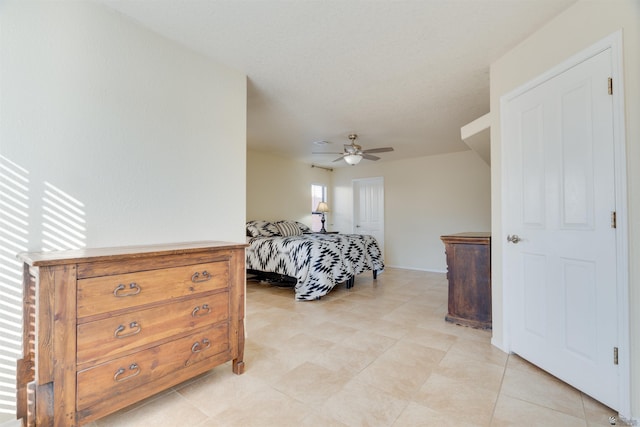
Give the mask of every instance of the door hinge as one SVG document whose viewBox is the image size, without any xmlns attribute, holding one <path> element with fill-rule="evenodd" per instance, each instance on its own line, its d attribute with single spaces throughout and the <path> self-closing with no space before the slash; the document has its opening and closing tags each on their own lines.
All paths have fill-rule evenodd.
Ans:
<svg viewBox="0 0 640 427">
<path fill-rule="evenodd" d="M 611 95 L 613 94 L 613 81 L 611 77 L 609 77 L 608 80 L 608 94 Z"/>
<path fill-rule="evenodd" d="M 617 228 L 617 220 L 616 211 L 612 211 L 611 214 L 611 228 Z"/>
<path fill-rule="evenodd" d="M 613 352 L 613 361 L 614 365 L 618 365 L 618 347 L 614 347 Z"/>
</svg>

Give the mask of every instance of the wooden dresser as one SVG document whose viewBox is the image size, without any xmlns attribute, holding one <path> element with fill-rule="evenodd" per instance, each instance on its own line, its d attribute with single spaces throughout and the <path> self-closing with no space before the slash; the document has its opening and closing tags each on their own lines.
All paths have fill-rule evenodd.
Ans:
<svg viewBox="0 0 640 427">
<path fill-rule="evenodd" d="M 24 323 L 23 358 L 18 361 L 18 417 L 28 426 L 72 426 L 84 424 L 118 410 L 229 361 L 235 374 L 243 373 L 244 329 L 245 245 L 220 242 L 193 242 L 180 244 L 20 254 L 18 258 L 24 262 Z"/>
<path fill-rule="evenodd" d="M 440 236 L 445 246 L 448 270 L 447 275 L 449 287 L 448 292 L 448 313 L 445 319 L 450 322 L 482 329 L 491 329 L 492 322 L 491 303 L 491 238 L 488 232 L 462 233 Z"/>
</svg>

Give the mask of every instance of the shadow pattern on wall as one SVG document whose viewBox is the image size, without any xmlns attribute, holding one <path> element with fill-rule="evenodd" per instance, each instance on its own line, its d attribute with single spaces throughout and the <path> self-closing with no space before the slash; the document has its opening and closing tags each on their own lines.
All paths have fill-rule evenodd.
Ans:
<svg viewBox="0 0 640 427">
<path fill-rule="evenodd" d="M 9 418 L 9 414 L 16 414 L 15 391 L 16 359 L 20 357 L 22 344 L 21 334 L 22 328 L 22 265 L 16 258 L 16 253 L 27 250 L 29 239 L 29 172 L 4 157 L 0 155 L 0 420 Z"/>
<path fill-rule="evenodd" d="M 63 191 L 49 182 L 44 182 L 44 194 L 42 200 L 42 207 L 43 211 L 42 216 L 43 221 L 42 242 L 42 250 L 46 251 L 53 250 L 65 250 L 82 248 L 86 246 L 86 234 L 84 204 Z"/>
<path fill-rule="evenodd" d="M 37 237 L 32 235 L 37 228 L 28 214 L 33 207 L 41 207 L 41 226 L 40 251 L 80 249 L 86 246 L 86 221 L 83 203 L 50 182 L 43 182 L 41 201 L 30 199 L 30 194 L 39 191 L 30 179 L 28 171 L 0 154 L 0 425 L 4 421 L 15 418 L 16 410 L 16 360 L 22 357 L 22 318 L 23 308 L 22 275 L 22 265 L 16 258 L 17 253 L 27 251 L 34 246 L 29 243 L 37 241 Z"/>
</svg>

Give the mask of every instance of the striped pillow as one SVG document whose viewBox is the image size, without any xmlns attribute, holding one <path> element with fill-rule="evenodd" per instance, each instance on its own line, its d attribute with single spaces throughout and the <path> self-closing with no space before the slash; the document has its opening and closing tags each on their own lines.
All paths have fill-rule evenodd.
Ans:
<svg viewBox="0 0 640 427">
<path fill-rule="evenodd" d="M 285 237 L 290 236 L 294 236 L 303 235 L 302 231 L 298 225 L 294 222 L 285 221 L 281 221 L 276 223 L 276 227 L 277 227 L 279 231 L 281 236 Z"/>
</svg>

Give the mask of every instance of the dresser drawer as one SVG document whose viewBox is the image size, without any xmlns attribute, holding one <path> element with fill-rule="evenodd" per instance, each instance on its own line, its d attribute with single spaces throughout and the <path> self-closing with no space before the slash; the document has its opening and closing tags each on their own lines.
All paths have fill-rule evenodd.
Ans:
<svg viewBox="0 0 640 427">
<path fill-rule="evenodd" d="M 77 314 L 79 318 L 176 298 L 228 287 L 229 279 L 229 263 L 224 261 L 170 268 L 146 271 L 134 273 L 83 279 L 77 281 Z"/>
<path fill-rule="evenodd" d="M 119 394 L 159 379 L 168 375 L 174 375 L 179 369 L 189 369 L 193 366 L 198 365 L 219 354 L 230 350 L 229 333 L 229 324 L 226 322 L 179 339 L 123 357 L 118 358 L 103 364 L 77 372 L 77 410 L 85 409 L 98 402 L 109 399 Z"/>
<path fill-rule="evenodd" d="M 229 295 L 226 291 L 213 294 L 193 297 L 188 299 L 146 309 L 138 310 L 96 321 L 81 324 L 77 325 L 77 363 L 80 364 L 99 359 L 103 360 L 175 335 L 181 333 L 229 319 Z"/>
</svg>

